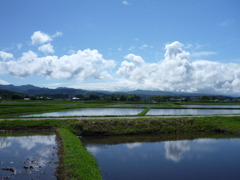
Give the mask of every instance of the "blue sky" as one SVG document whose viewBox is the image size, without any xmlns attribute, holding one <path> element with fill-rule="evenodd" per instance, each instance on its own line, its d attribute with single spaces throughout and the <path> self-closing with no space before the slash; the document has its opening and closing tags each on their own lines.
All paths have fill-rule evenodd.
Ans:
<svg viewBox="0 0 240 180">
<path fill-rule="evenodd" d="M 37 1 L 27 0 L 0 0 L 0 84 L 10 83 L 15 85 L 32 84 L 37 86 L 54 88 L 62 86 L 86 89 L 117 90 L 127 90 L 140 89 L 191 92 L 206 92 L 226 94 L 240 94 L 240 10 L 240 1 L 236 0 L 117 0 L 70 0 L 66 1 L 46 0 Z"/>
</svg>

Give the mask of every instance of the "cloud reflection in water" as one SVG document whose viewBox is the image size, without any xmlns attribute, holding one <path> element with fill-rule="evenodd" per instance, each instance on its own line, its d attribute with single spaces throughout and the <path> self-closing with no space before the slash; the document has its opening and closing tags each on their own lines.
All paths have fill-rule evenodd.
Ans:
<svg viewBox="0 0 240 180">
<path fill-rule="evenodd" d="M 179 162 L 182 158 L 184 152 L 186 152 L 190 151 L 190 141 L 186 140 L 181 140 L 183 141 L 168 141 L 164 143 L 164 147 L 166 151 L 165 154 L 166 159 L 171 160 L 175 162 Z"/>
</svg>

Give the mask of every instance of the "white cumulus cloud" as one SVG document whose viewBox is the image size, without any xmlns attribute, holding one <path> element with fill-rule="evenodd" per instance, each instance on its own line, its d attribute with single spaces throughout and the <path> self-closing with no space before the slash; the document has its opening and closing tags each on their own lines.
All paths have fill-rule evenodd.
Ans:
<svg viewBox="0 0 240 180">
<path fill-rule="evenodd" d="M 115 62 L 112 60 L 105 60 L 99 52 L 96 50 L 87 49 L 83 51 L 79 50 L 77 53 L 69 55 L 65 55 L 61 57 L 53 56 L 38 57 L 37 54 L 31 51 L 25 52 L 17 61 L 0 62 L 0 74 L 10 74 L 14 76 L 20 77 L 24 77 L 34 75 L 42 75 L 48 78 L 54 78 L 58 79 L 62 78 L 67 79 L 74 78 L 74 77 L 80 80 L 84 80 L 88 78 L 103 79 L 112 77 L 111 76 L 106 69 L 112 68 L 115 66 Z"/>
<path fill-rule="evenodd" d="M 12 59 L 14 57 L 13 54 L 2 51 L 0 51 L 0 58 L 5 61 L 6 60 L 8 59 Z"/>
<path fill-rule="evenodd" d="M 125 56 L 125 60 L 126 59 L 130 60 L 136 63 L 140 63 L 138 64 L 144 63 L 144 59 L 143 61 L 142 57 L 132 54 L 127 54 L 129 55 Z"/>
<path fill-rule="evenodd" d="M 31 37 L 32 43 L 34 45 L 39 45 L 52 41 L 51 35 L 50 37 L 48 34 L 47 34 L 40 31 L 36 31 L 36 33 L 35 31 Z"/>
<path fill-rule="evenodd" d="M 46 54 L 49 53 L 54 53 L 54 51 L 53 46 L 49 43 L 47 44 L 45 44 L 39 47 L 38 50 L 41 51 Z"/>
<path fill-rule="evenodd" d="M 185 51 L 181 48 L 184 46 L 180 42 L 176 41 L 166 45 L 165 50 L 166 48 L 165 56 L 164 60 L 160 61 L 156 63 L 148 63 L 144 61 L 141 57 L 131 54 L 125 57 L 129 61 L 124 60 L 116 73 L 124 77 L 121 81 L 123 82 L 133 89 L 139 89 L 158 90 L 180 92 L 194 92 L 211 93 L 234 94 L 239 94 L 240 90 L 240 65 L 235 63 L 228 63 L 224 64 L 219 62 L 205 61 L 190 61 L 190 53 Z"/>
<path fill-rule="evenodd" d="M 185 46 L 181 43 L 177 41 L 165 45 L 165 57 L 157 62 L 149 62 L 138 55 L 131 53 L 125 56 L 119 67 L 115 68 L 116 64 L 114 60 L 107 60 L 96 50 L 87 49 L 76 51 L 71 51 L 69 55 L 64 55 L 60 57 L 53 55 L 47 55 L 40 57 L 33 51 L 24 52 L 20 58 L 14 58 L 13 54 L 2 51 L 0 51 L 0 74 L 8 74 L 21 78 L 34 75 L 41 75 L 47 78 L 60 79 L 68 79 L 75 78 L 81 81 L 91 78 L 94 79 L 106 80 L 108 81 L 93 83 L 89 82 L 74 86 L 88 87 L 92 89 L 123 90 L 134 90 L 138 89 L 149 90 L 155 90 L 179 92 L 207 93 L 240 95 L 240 63 L 223 63 L 204 60 L 199 60 L 191 61 L 190 57 L 196 57 L 213 55 L 216 52 L 208 51 L 201 51 L 191 54 L 183 49 Z M 46 54 L 51 53 L 55 53 L 51 41 L 56 37 L 62 36 L 62 32 L 57 32 L 51 36 L 40 31 L 35 31 L 32 36 L 32 45 L 37 45 L 39 50 Z M 137 47 L 131 46 L 129 50 L 133 51 Z M 0 83 L 8 84 L 2 80 Z M 144 45 L 145 48 L 150 46 Z"/>
</svg>

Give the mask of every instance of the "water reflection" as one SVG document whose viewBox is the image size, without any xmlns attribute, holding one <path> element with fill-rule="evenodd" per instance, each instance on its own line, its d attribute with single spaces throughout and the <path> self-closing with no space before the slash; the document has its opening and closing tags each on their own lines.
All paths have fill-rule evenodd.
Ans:
<svg viewBox="0 0 240 180">
<path fill-rule="evenodd" d="M 109 107 L 172 107 L 175 105 L 163 104 L 116 104 L 112 105 L 109 105 Z"/>
<path fill-rule="evenodd" d="M 164 143 L 165 151 L 165 155 L 166 159 L 167 159 L 171 160 L 175 162 L 179 162 L 180 161 L 182 157 L 184 152 L 186 152 L 190 151 L 190 141 L 186 140 L 182 140 L 184 141 L 169 141 Z"/>
<path fill-rule="evenodd" d="M 22 117 L 33 117 L 50 116 L 52 117 L 57 116 L 96 116 L 113 115 L 136 115 L 143 111 L 145 109 L 139 108 L 82 108 L 82 109 L 66 111 L 58 112 L 46 113 L 42 114 L 28 115 Z"/>
<path fill-rule="evenodd" d="M 146 115 L 206 115 L 223 114 L 239 114 L 240 112 L 240 110 L 232 109 L 233 110 L 229 109 L 150 109 L 147 113 Z"/>
<path fill-rule="evenodd" d="M 100 149 L 98 146 L 92 145 L 88 145 L 90 146 L 86 146 L 86 149 L 91 153 L 95 155 L 97 154 L 98 151 L 99 153 Z"/>
<path fill-rule="evenodd" d="M 11 136 L 12 137 L 6 136 L 4 141 L 9 143 L 3 143 L 0 149 L 0 173 L 2 178 L 19 179 L 57 179 L 54 175 L 56 166 L 57 166 L 56 162 L 58 161 L 57 154 L 57 145 L 55 139 L 55 135 L 39 135 L 35 136 L 19 136 L 15 137 Z"/>
<path fill-rule="evenodd" d="M 8 141 L 6 137 L 11 134 L 11 132 L 5 131 L 0 131 L 1 135 L 0 133 L 0 149 L 6 147 L 7 147 L 11 145 L 9 141 Z"/>
<path fill-rule="evenodd" d="M 127 143 L 126 146 L 128 149 L 133 149 L 134 148 L 139 147 L 143 144 L 141 143 Z"/>
<path fill-rule="evenodd" d="M 116 143 L 113 139 L 108 142 L 104 139 L 98 138 L 99 141 L 92 139 L 85 143 L 85 147 L 94 155 L 97 161 L 104 179 L 176 179 L 210 179 L 208 180 L 216 179 L 220 180 L 227 179 L 240 179 L 239 168 L 239 164 L 240 158 L 239 154 L 240 144 L 240 138 L 228 139 L 203 139 L 167 141 L 150 142 L 147 139 L 147 143 L 143 141 L 127 142 L 124 143 L 124 139 L 128 139 L 123 137 L 123 142 L 116 138 Z"/>
<path fill-rule="evenodd" d="M 6 141 L 6 137 L 0 137 L 0 149 L 11 146 L 11 144 L 7 139 Z"/>
<path fill-rule="evenodd" d="M 198 104 L 200 105 L 184 105 L 185 107 L 190 108 L 240 108 L 240 105 L 204 105 Z"/>
</svg>

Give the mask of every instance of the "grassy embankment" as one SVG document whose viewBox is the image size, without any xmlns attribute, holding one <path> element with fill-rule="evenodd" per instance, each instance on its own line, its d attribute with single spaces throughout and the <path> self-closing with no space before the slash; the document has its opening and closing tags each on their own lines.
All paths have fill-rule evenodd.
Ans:
<svg viewBox="0 0 240 180">
<path fill-rule="evenodd" d="M 83 180 L 98 180 L 102 179 L 101 174 L 96 161 L 92 155 L 83 147 L 81 142 L 78 137 L 71 133 L 69 130 L 65 129 L 57 129 L 57 132 L 61 138 L 60 144 L 62 145 L 64 153 L 64 157 L 60 158 L 62 162 L 60 163 L 64 164 L 64 168 L 65 170 L 60 172 L 65 172 L 65 174 L 63 174 L 59 173 L 60 179 L 77 179 L 79 178 Z"/>
<path fill-rule="evenodd" d="M 173 133 L 204 132 L 214 132 L 225 133 L 240 134 L 240 117 L 237 116 L 233 117 L 198 117 L 176 118 L 157 118 L 151 117 L 147 118 L 127 119 L 107 119 L 103 120 L 98 119 L 92 120 L 82 120 L 80 121 L 72 119 L 66 120 L 49 119 L 45 120 L 0 120 L 0 130 L 21 130 L 26 131 L 30 129 L 40 130 L 43 129 L 47 129 L 66 128 L 78 135 L 120 135 L 143 134 L 150 134 Z"/>
<path fill-rule="evenodd" d="M 201 132 L 214 133 L 220 133 L 240 135 L 240 117 L 190 117 L 188 118 L 182 118 L 160 119 L 156 118 L 140 119 L 133 119 L 123 120 L 119 119 L 105 120 L 86 120 L 78 121 L 70 126 L 76 131 L 75 133 L 80 135 L 87 136 L 104 135 L 102 136 L 123 135 L 128 135 L 151 134 L 169 134 L 176 133 L 180 134 L 187 133 L 197 133 Z"/>
<path fill-rule="evenodd" d="M 139 112 L 138 116 L 145 116 L 146 114 L 150 109 L 150 107 L 149 107 L 145 109 L 140 113 Z"/>
<path fill-rule="evenodd" d="M 103 120 L 98 119 L 92 120 L 82 120 L 80 121 L 72 119 L 66 120 L 49 119 L 47 120 L 0 120 L 0 130 L 20 130 L 24 131 L 36 129 L 35 130 L 47 129 L 66 128 L 75 134 L 80 135 L 121 135 L 144 134 L 156 134 L 179 133 L 202 132 L 212 132 L 223 133 L 240 134 L 240 117 L 219 117 L 199 117 L 177 118 L 157 118 L 151 117 L 147 118 L 127 119 L 107 119 Z"/>
</svg>

